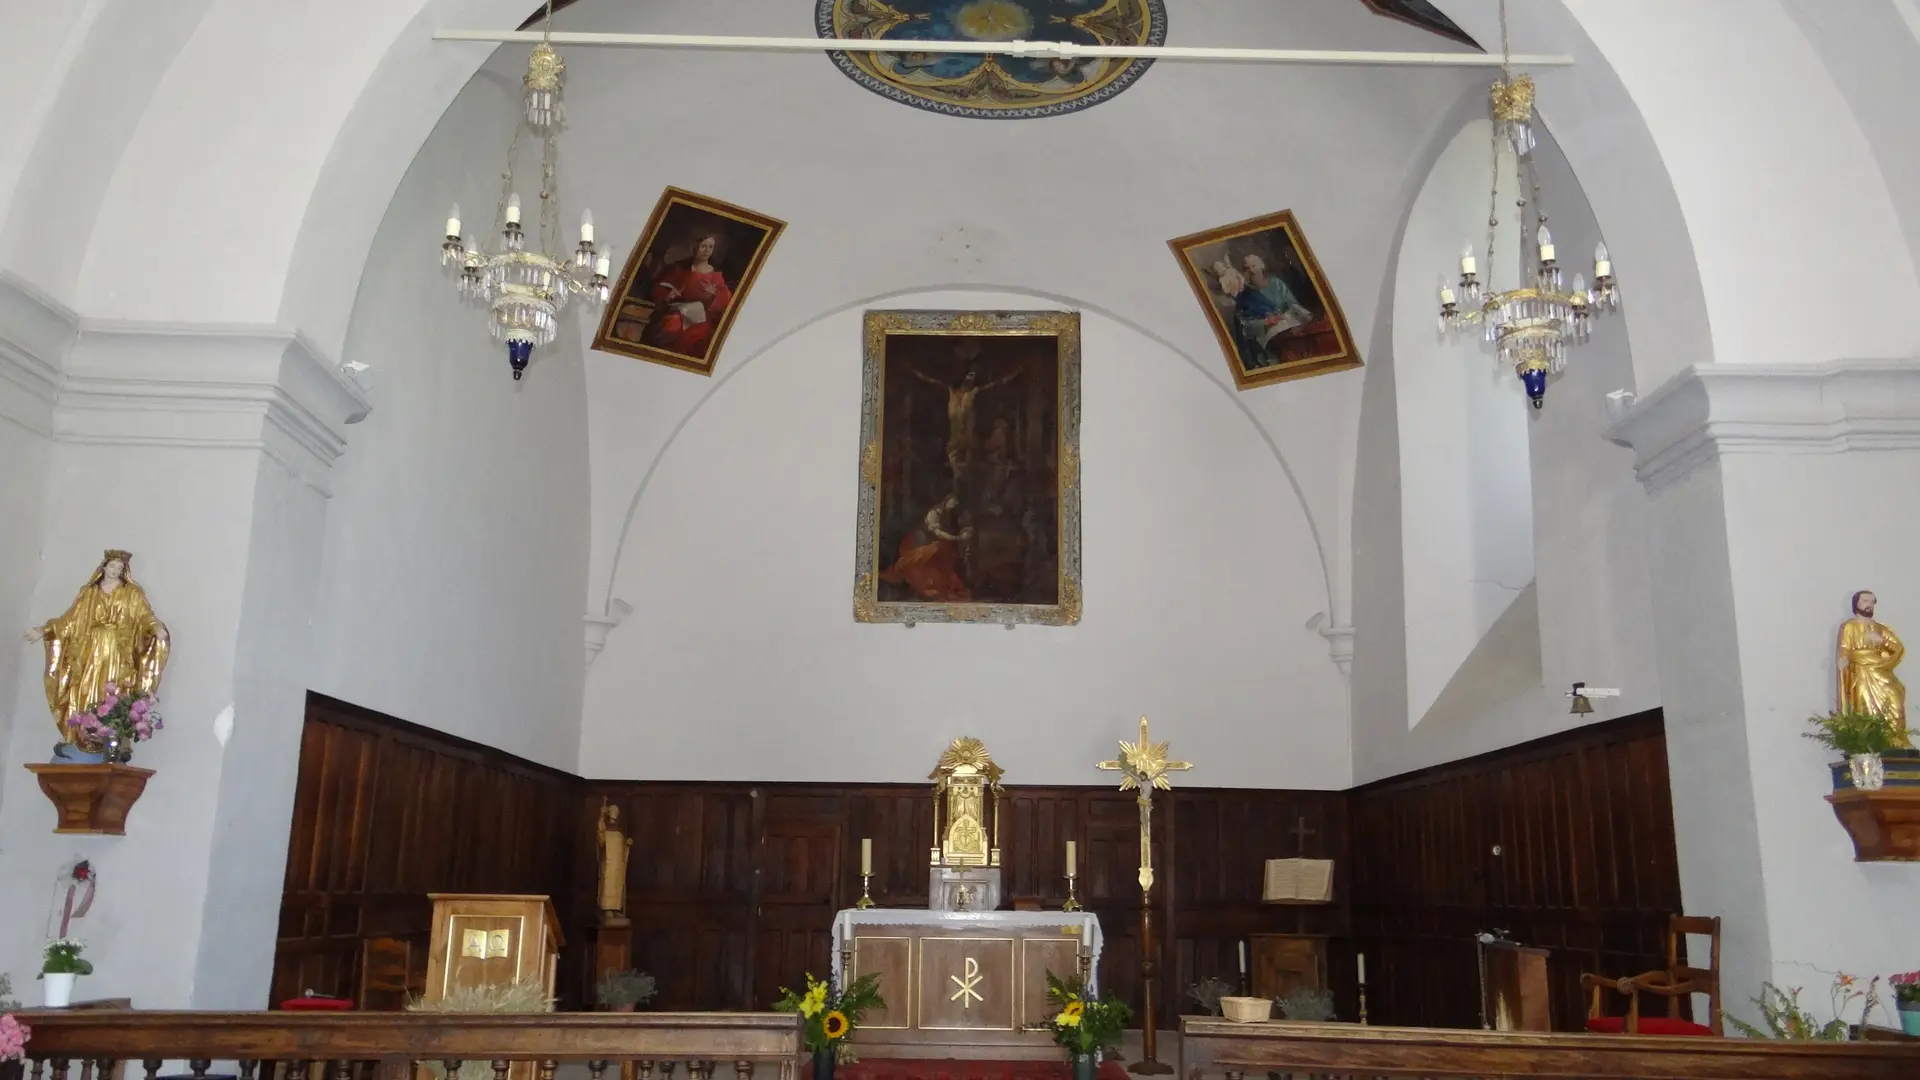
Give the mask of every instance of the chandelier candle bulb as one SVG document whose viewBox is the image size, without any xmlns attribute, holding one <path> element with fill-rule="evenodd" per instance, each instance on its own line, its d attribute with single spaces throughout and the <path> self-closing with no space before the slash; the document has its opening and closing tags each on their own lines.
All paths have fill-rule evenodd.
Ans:
<svg viewBox="0 0 1920 1080">
<path fill-rule="evenodd" d="M 583 245 L 591 245 L 594 241 L 594 228 L 591 209 L 582 212 L 580 228 L 580 240 Z"/>
<path fill-rule="evenodd" d="M 1470 246 L 1463 255 L 1460 261 L 1461 272 L 1464 277 L 1476 274 L 1477 270 L 1477 262 Z"/>
<path fill-rule="evenodd" d="M 1076 841 L 1067 839 L 1065 847 L 1065 870 L 1066 876 L 1071 877 L 1077 876 L 1077 854 Z"/>
<path fill-rule="evenodd" d="M 521 224 L 521 207 L 520 198 L 517 193 L 510 194 L 505 212 L 505 223 L 510 226 Z"/>
<path fill-rule="evenodd" d="M 595 274 L 599 277 L 604 278 L 609 276 L 610 266 L 610 257 L 604 254 L 598 257 L 595 267 Z"/>
<path fill-rule="evenodd" d="M 461 234 L 461 214 L 459 205 L 455 203 L 451 207 L 446 223 L 444 235 L 450 240 L 458 238 Z"/>
</svg>

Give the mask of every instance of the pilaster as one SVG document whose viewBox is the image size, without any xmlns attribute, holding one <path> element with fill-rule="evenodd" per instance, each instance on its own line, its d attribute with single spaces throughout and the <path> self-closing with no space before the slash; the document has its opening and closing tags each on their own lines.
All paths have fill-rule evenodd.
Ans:
<svg viewBox="0 0 1920 1080">
<path fill-rule="evenodd" d="M 1807 999 L 1823 1003 L 1833 970 L 1867 974 L 1912 968 L 1920 960 L 1920 944 L 1899 927 L 1920 899 L 1920 866 L 1854 864 L 1850 844 L 1825 803 L 1827 753 L 1803 737 L 1806 717 L 1833 707 L 1836 634 L 1853 590 L 1874 589 L 1889 624 L 1920 626 L 1920 562 L 1912 556 L 1920 531 L 1912 494 L 1920 488 L 1920 361 L 1875 361 L 1793 366 L 1699 365 L 1636 402 L 1608 435 L 1635 450 L 1637 473 L 1648 493 L 1649 552 L 1683 892 L 1689 912 L 1726 918 L 1727 1006 L 1739 1013 L 1762 979 L 1805 988 Z"/>
<path fill-rule="evenodd" d="M 368 400 L 292 328 L 266 326 L 137 324 L 80 320 L 50 379 L 41 556 L 25 623 L 63 612 L 108 546 L 133 551 L 132 572 L 169 628 L 174 645 L 159 696 L 168 723 L 157 739 L 136 747 L 136 764 L 156 770 L 122 837 L 55 837 L 51 808 L 31 784 L 8 782 L 0 806 L 0 909 L 25 915 L 0 921 L 0 969 L 33 971 L 55 868 L 77 856 L 91 859 L 102 875 L 94 910 L 74 931 L 88 940 L 97 971 L 84 989 L 87 996 L 130 996 L 138 1007 L 255 1008 L 265 1005 L 308 672 L 309 640 L 332 465 L 345 450 L 349 425 L 368 413 Z M 55 736 L 38 680 L 19 678 L 9 698 L 15 719 L 5 769 L 46 760 Z"/>
</svg>

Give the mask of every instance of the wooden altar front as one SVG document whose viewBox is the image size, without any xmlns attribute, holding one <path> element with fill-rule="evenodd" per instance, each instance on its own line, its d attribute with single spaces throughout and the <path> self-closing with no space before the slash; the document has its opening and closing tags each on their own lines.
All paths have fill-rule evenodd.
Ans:
<svg viewBox="0 0 1920 1080">
<path fill-rule="evenodd" d="M 939 912 L 911 909 L 842 910 L 834 922 L 835 974 L 848 981 L 870 972 L 879 974 L 879 990 L 889 1007 L 870 1012 L 851 1039 L 862 1057 L 1050 1059 L 1062 1053 L 1042 1024 L 1052 1015 L 1046 992 L 1048 971 L 1064 979 L 1095 968 L 1102 941 L 1097 917 L 1085 912 Z"/>
</svg>

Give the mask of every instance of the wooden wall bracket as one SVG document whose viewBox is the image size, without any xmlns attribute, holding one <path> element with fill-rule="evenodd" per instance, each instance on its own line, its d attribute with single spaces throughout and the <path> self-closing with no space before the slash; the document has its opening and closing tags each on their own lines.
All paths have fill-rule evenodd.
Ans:
<svg viewBox="0 0 1920 1080">
<path fill-rule="evenodd" d="M 1825 797 L 1853 841 L 1856 861 L 1920 861 L 1920 788 L 1890 787 L 1877 790 L 1843 789 Z"/>
<path fill-rule="evenodd" d="M 55 806 L 58 818 L 54 833 L 62 834 L 124 835 L 128 813 L 142 793 L 154 770 L 116 764 L 27 764 L 26 768 L 35 774 L 41 789 Z"/>
</svg>

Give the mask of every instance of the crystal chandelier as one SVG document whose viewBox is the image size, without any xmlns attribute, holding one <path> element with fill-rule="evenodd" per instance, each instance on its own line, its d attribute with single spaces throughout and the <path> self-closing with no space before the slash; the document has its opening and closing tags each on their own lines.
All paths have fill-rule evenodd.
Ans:
<svg viewBox="0 0 1920 1080">
<path fill-rule="evenodd" d="M 1512 73 L 1507 36 L 1506 4 L 1501 0 L 1500 13 L 1504 76 L 1491 87 L 1493 177 L 1490 193 L 1486 253 L 1488 278 L 1484 290 L 1471 244 L 1462 254 L 1458 286 L 1450 286 L 1442 276 L 1439 323 L 1443 332 L 1459 332 L 1478 321 L 1486 342 L 1495 345 L 1500 363 L 1512 365 L 1535 409 L 1542 408 L 1548 376 L 1564 369 L 1570 345 L 1587 341 L 1595 314 L 1619 309 L 1619 294 L 1604 241 L 1595 245 L 1592 288 L 1578 272 L 1566 288 L 1542 200 L 1533 155 L 1536 143 L 1531 125 L 1535 86 L 1530 76 Z M 1494 249 L 1502 146 L 1511 147 L 1523 190 L 1516 201 L 1522 232 L 1523 255 L 1527 236 L 1534 241 L 1532 283 L 1498 292 L 1493 289 Z"/>
<path fill-rule="evenodd" d="M 536 346 L 551 343 L 557 332 L 557 318 L 572 294 L 599 308 L 608 301 L 610 256 L 595 244 L 591 211 L 582 212 L 578 247 L 564 260 L 557 250 L 559 210 L 556 171 L 557 136 L 564 121 L 562 98 L 563 60 L 550 46 L 553 0 L 547 2 L 545 33 L 547 38 L 533 48 L 523 82 L 525 112 L 510 141 L 495 220 L 500 247 L 488 252 L 461 234 L 461 213 L 457 202 L 449 212 L 441 256 L 442 267 L 455 277 L 460 296 L 489 310 L 492 338 L 506 343 L 514 380 L 520 380 Z M 523 133 L 532 130 L 542 143 L 537 246 L 528 248 L 520 197 L 514 187 L 513 166 Z"/>
</svg>

